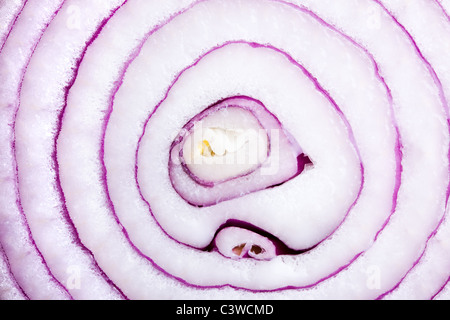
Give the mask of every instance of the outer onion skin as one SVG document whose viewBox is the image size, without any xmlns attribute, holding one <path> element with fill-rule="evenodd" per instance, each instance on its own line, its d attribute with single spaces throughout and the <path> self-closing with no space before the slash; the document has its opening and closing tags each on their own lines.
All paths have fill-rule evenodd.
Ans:
<svg viewBox="0 0 450 320">
<path fill-rule="evenodd" d="M 190 0 L 145 1 L 121 0 L 83 2 L 79 0 L 29 0 L 0 3 L 0 146 L 3 150 L 0 160 L 0 300 L 49 299 L 212 299 L 450 299 L 450 225 L 447 217 L 450 192 L 450 77 L 447 72 L 450 65 L 450 1 L 365 0 L 353 5 L 348 2 L 301 0 Z M 224 199 L 211 194 L 205 199 L 196 197 L 200 188 L 179 192 L 172 178 L 169 157 L 175 137 L 190 119 L 196 119 L 206 107 L 232 96 L 259 100 L 300 149 L 296 172 L 279 181 L 243 192 L 238 188 L 223 190 Z M 250 243 L 262 245 L 243 259 L 233 259 L 233 249 L 250 251 L 251 246 L 231 246 L 227 241 L 231 230 Z M 265 246 L 270 253 L 268 259 L 256 259 Z M 208 184 L 204 189 L 221 190 Z"/>
</svg>

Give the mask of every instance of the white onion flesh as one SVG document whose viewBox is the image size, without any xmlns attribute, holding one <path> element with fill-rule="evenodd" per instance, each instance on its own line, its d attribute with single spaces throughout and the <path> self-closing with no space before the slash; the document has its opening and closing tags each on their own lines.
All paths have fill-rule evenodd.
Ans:
<svg viewBox="0 0 450 320">
<path fill-rule="evenodd" d="M 280 124 L 276 117 L 267 111 L 263 104 L 248 97 L 235 97 L 224 100 L 213 106 L 209 107 L 192 119 L 181 131 L 182 135 L 177 136 L 170 147 L 169 155 L 163 154 L 164 158 L 168 156 L 169 174 L 171 184 L 180 197 L 190 204 L 196 206 L 210 206 L 287 182 L 295 177 L 306 169 L 307 157 L 292 137 Z M 196 136 L 202 136 L 202 131 L 208 131 L 208 122 L 213 127 L 217 126 L 232 130 L 241 130 L 245 133 L 252 132 L 255 137 L 252 143 L 246 143 L 247 150 L 232 153 L 237 155 L 228 159 L 221 159 L 222 164 L 212 165 L 202 159 L 198 160 L 185 156 L 185 151 L 189 152 L 193 140 L 197 140 Z M 154 166 L 155 163 L 161 165 L 162 160 L 157 159 L 154 150 L 160 148 L 153 137 L 155 132 L 147 130 L 139 142 L 139 153 L 137 161 L 139 182 L 144 197 L 152 197 L 152 185 L 155 178 L 151 172 L 158 171 Z M 217 171 L 226 178 L 217 181 L 213 181 Z M 151 126 L 156 120 L 150 119 L 147 128 Z M 241 120 L 233 120 L 236 116 Z M 157 117 L 156 112 L 151 118 Z M 152 162 L 153 168 L 148 167 Z"/>
<path fill-rule="evenodd" d="M 389 1 L 277 0 L 167 0 L 163 1 L 113 0 L 103 1 L 59 0 L 0 1 L 0 165 L 0 299 L 381 299 L 448 299 L 450 295 L 450 226 L 448 220 L 450 115 L 450 0 Z M 292 178 L 298 163 L 279 157 L 287 181 L 264 179 L 245 174 L 252 166 L 220 173 L 213 191 L 184 175 L 184 198 L 168 171 L 171 146 L 183 127 L 208 107 L 230 97 L 249 97 L 261 102 L 285 130 L 285 149 L 306 154 L 313 164 Z M 267 233 L 292 251 L 276 255 L 276 244 L 263 235 Z M 245 256 L 233 259 L 234 248 Z M 249 224 L 262 232 L 241 228 Z M 262 248 L 265 257 L 252 254 Z M 251 244 L 260 246 L 251 254 Z"/>
</svg>

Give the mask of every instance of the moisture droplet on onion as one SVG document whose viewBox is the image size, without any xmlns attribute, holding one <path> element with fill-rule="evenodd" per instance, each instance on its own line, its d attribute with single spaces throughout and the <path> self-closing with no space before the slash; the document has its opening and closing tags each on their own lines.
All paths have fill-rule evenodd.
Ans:
<svg viewBox="0 0 450 320">
<path fill-rule="evenodd" d="M 0 3 L 0 299 L 252 299 L 256 298 L 305 299 L 448 299 L 450 295 L 450 229 L 448 205 L 450 190 L 450 111 L 450 2 L 446 0 L 413 1 L 362 0 L 358 1 L 310 0 L 159 0 L 137 1 L 19 0 Z"/>
</svg>

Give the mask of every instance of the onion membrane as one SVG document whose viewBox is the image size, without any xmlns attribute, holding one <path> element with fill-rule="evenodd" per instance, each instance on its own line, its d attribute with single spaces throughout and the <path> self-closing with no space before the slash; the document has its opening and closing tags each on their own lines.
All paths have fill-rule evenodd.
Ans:
<svg viewBox="0 0 450 320">
<path fill-rule="evenodd" d="M 450 231 L 447 217 L 449 189 L 450 3 L 446 0 L 418 1 L 246 0 L 86 1 L 74 0 L 31 0 L 0 3 L 0 46 L 0 144 L 0 299 L 448 299 L 450 290 Z"/>
</svg>

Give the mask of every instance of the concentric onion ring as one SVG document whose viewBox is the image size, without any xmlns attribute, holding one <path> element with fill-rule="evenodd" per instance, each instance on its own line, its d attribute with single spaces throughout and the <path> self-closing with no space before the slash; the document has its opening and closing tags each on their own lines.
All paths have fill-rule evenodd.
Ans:
<svg viewBox="0 0 450 320">
<path fill-rule="evenodd" d="M 32 0 L 1 3 L 0 102 L 1 121 L 0 264 L 0 299 L 82 299 L 253 298 L 446 299 L 450 290 L 448 210 L 449 182 L 449 109 L 450 5 L 448 1 L 366 1 L 258 0 L 108 1 Z M 245 97 L 261 102 L 314 164 L 286 182 L 254 189 L 204 206 L 192 204 L 180 195 L 169 174 L 170 148 L 183 126 L 209 106 L 230 97 Z M 212 247 L 218 234 L 225 238 L 238 227 L 245 229 L 239 239 L 262 245 L 247 258 L 233 260 L 221 253 L 228 239 L 219 241 L 219 248 Z M 263 234 L 280 241 L 290 252 L 275 252 Z M 251 259 L 252 255 L 264 251 L 264 244 L 272 252 L 267 259 Z M 278 164 L 283 166 L 283 153 Z"/>
</svg>

